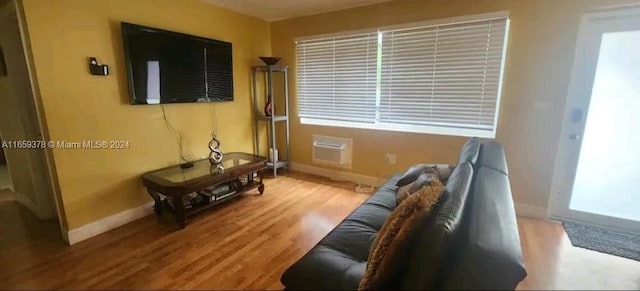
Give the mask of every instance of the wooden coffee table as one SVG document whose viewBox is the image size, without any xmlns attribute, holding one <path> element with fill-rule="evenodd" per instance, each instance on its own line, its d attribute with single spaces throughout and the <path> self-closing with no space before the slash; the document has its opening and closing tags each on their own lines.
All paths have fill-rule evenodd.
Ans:
<svg viewBox="0 0 640 291">
<path fill-rule="evenodd" d="M 169 167 L 145 173 L 142 178 L 144 186 L 147 187 L 149 193 L 154 200 L 154 212 L 160 216 L 164 210 L 168 210 L 175 215 L 178 225 L 183 229 L 186 225 L 187 216 L 191 215 L 232 199 L 250 190 L 257 188 L 261 196 L 264 191 L 264 185 L 262 181 L 262 172 L 267 168 L 267 158 L 247 153 L 226 153 L 220 165 L 213 165 L 206 159 L 195 161 L 193 167 L 185 168 L 178 166 Z M 211 202 L 205 199 L 199 204 L 194 204 L 190 198 L 197 193 L 206 189 L 214 189 L 219 186 L 228 186 L 232 184 L 235 193 Z M 185 203 L 188 198 L 190 203 Z M 257 182 L 256 176 L 260 179 Z"/>
</svg>

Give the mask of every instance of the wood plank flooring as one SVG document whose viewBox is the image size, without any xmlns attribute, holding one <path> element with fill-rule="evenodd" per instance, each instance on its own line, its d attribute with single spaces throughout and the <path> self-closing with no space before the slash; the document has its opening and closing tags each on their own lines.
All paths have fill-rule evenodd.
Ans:
<svg viewBox="0 0 640 291">
<path fill-rule="evenodd" d="M 518 217 L 518 221 L 521 243 L 528 276 L 517 288 L 522 290 L 529 289 L 540 290 L 544 289 L 561 290 L 640 290 L 640 262 L 628 259 L 572 246 L 561 224 L 559 223 Z"/>
<path fill-rule="evenodd" d="M 252 193 L 220 207 L 191 218 L 186 229 L 180 231 L 170 219 L 150 216 L 72 246 L 66 246 L 59 238 L 59 232 L 55 221 L 39 221 L 25 209 L 14 202 L 0 202 L 0 289 L 282 289 L 279 279 L 284 270 L 303 255 L 369 195 L 354 192 L 353 184 L 333 182 L 322 178 L 296 173 L 266 180 L 266 191 L 263 197 Z M 540 289 L 577 288 L 600 289 L 621 288 L 640 289 L 640 263 L 630 260 L 572 247 L 559 224 L 520 217 L 519 224 L 526 263 L 529 273 L 528 278 L 520 284 L 519 289 Z"/>
<path fill-rule="evenodd" d="M 0 164 L 0 191 L 4 189 L 11 188 L 12 188 L 12 183 L 8 168 L 6 164 Z M 2 149 L 0 149 L 1 153 Z"/>
</svg>

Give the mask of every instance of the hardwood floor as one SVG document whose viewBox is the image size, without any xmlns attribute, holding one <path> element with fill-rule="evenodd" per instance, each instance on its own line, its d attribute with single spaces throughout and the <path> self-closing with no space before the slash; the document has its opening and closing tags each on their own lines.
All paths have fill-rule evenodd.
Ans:
<svg viewBox="0 0 640 291">
<path fill-rule="evenodd" d="M 275 289 L 282 288 L 279 282 L 280 275 L 293 262 L 300 257 L 364 200 L 368 195 L 353 192 L 353 187 L 312 177 L 296 174 L 292 177 L 283 176 L 275 180 L 266 180 L 266 190 L 264 196 L 250 194 L 190 219 L 186 229 L 178 231 L 176 224 L 168 218 L 159 219 L 155 216 L 149 216 L 122 227 L 70 247 L 64 246 L 55 233 L 45 233 L 42 238 L 31 236 L 13 237 L 13 233 L 20 232 L 20 226 L 13 226 L 14 216 L 29 216 L 28 212 L 15 204 L 0 206 L 9 210 L 1 209 L 2 216 L 0 222 L 4 239 L 0 243 L 0 289 L 226 289 Z M 54 226 L 50 225 L 36 226 L 35 218 L 23 217 L 33 232 L 44 231 Z"/>
<path fill-rule="evenodd" d="M 13 188 L 11 178 L 6 164 L 0 164 L 0 191 L 8 188 L 12 189 Z M 2 149 L 0 149 L 1 153 Z"/>
<path fill-rule="evenodd" d="M 12 189 L 3 188 L 5 189 L 0 189 L 0 204 L 14 201 L 15 200 L 14 193 L 10 190 Z"/>
<path fill-rule="evenodd" d="M 640 290 L 640 262 L 624 258 L 572 246 L 561 224 L 553 222 L 518 217 L 518 221 L 521 243 L 528 276 L 518 287 L 518 289 L 535 289 L 606 290 L 620 289 L 633 290 Z"/>
<path fill-rule="evenodd" d="M 0 289 L 282 289 L 279 279 L 284 270 L 308 250 L 366 198 L 368 194 L 354 193 L 352 184 L 333 182 L 324 179 L 297 173 L 293 173 L 274 180 L 266 180 L 266 191 L 263 197 L 249 194 L 225 205 L 192 218 L 186 229 L 180 231 L 170 219 L 150 216 L 72 246 L 67 246 L 61 241 L 55 221 L 39 221 L 25 209 L 12 201 L 0 203 Z M 630 260 L 572 247 L 568 241 L 561 226 L 550 222 L 520 218 L 519 224 L 529 277 L 519 285 L 519 289 L 583 289 L 640 288 L 640 263 Z"/>
</svg>

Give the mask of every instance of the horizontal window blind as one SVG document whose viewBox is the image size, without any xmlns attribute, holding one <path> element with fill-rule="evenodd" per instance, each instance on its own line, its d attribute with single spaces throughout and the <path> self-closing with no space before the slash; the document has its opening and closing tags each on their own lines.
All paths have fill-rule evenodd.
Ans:
<svg viewBox="0 0 640 291">
<path fill-rule="evenodd" d="M 498 99 L 507 22 L 506 18 L 486 20 L 381 31 L 381 76 L 379 122 L 406 125 L 447 127 L 495 132 Z"/>
<path fill-rule="evenodd" d="M 375 122 L 376 114 L 377 56 L 377 32 L 368 33 L 337 37 L 333 37 L 296 42 L 297 58 L 298 110 L 299 117 L 304 118 L 371 123 Z"/>
</svg>

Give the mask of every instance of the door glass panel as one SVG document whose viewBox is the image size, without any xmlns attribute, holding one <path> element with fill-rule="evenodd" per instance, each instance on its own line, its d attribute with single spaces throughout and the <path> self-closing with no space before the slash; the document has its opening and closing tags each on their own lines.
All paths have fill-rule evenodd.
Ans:
<svg viewBox="0 0 640 291">
<path fill-rule="evenodd" d="M 589 109 L 570 205 L 570 209 L 620 218 L 640 221 L 640 52 L 640 31 L 605 33 L 602 39 Z"/>
</svg>

